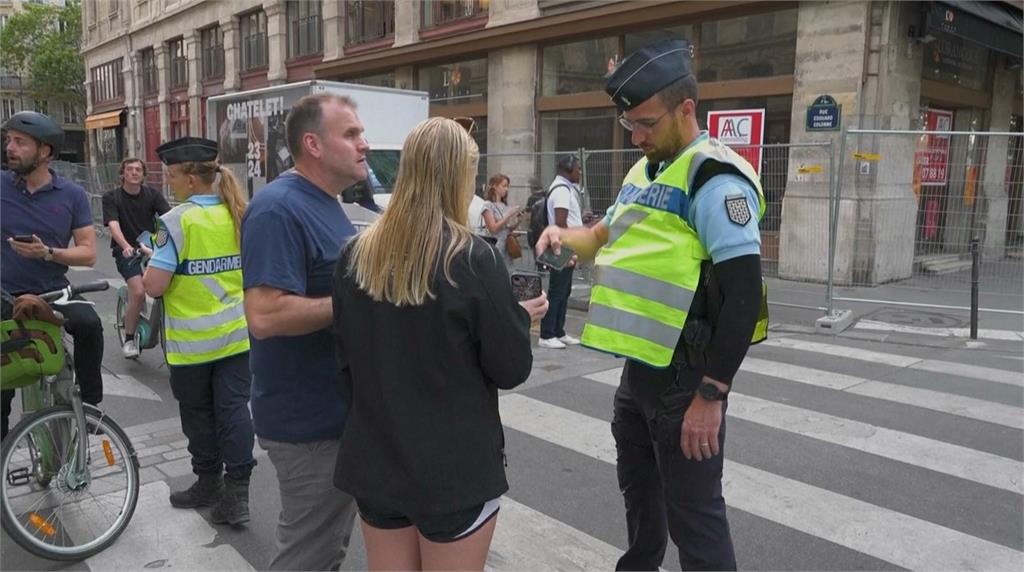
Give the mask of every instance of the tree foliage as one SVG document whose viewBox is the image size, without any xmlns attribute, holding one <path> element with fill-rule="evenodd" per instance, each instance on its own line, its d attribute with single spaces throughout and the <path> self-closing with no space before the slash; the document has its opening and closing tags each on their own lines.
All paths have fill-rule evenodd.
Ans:
<svg viewBox="0 0 1024 572">
<path fill-rule="evenodd" d="M 23 10 L 10 16 L 6 25 L 0 33 L 0 64 L 8 74 L 21 76 L 26 91 L 35 99 L 53 101 L 73 104 L 80 111 L 85 108 L 85 66 L 81 48 L 81 11 L 79 2 L 70 0 L 63 6 L 23 3 Z"/>
</svg>

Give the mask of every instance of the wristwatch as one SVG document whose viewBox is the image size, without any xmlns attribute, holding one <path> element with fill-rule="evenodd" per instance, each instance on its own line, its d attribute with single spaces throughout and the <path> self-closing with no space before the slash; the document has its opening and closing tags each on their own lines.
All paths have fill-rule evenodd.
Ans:
<svg viewBox="0 0 1024 572">
<path fill-rule="evenodd" d="M 705 400 L 712 401 L 721 401 L 725 399 L 727 395 L 727 392 L 723 392 L 714 384 L 707 382 L 701 382 L 698 388 L 698 392 Z"/>
<path fill-rule="evenodd" d="M 43 260 L 48 262 L 54 260 L 54 249 L 51 247 L 47 247 L 47 253 L 43 255 Z"/>
</svg>

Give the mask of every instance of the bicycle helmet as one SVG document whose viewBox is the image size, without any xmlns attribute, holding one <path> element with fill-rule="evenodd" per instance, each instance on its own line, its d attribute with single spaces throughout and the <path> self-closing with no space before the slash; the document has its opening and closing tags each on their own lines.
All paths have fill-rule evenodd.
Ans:
<svg viewBox="0 0 1024 572">
<path fill-rule="evenodd" d="M 52 146 L 51 159 L 56 159 L 63 145 L 65 137 L 64 130 L 52 119 L 44 114 L 33 111 L 23 111 L 13 115 L 1 126 L 6 130 L 13 130 L 28 134 L 41 143 Z"/>
<path fill-rule="evenodd" d="M 53 324 L 37 320 L 3 320 L 0 324 L 0 388 L 5 390 L 14 389 L 35 383 L 42 375 L 57 375 L 65 365 L 65 354 L 61 339 L 61 328 Z"/>
</svg>

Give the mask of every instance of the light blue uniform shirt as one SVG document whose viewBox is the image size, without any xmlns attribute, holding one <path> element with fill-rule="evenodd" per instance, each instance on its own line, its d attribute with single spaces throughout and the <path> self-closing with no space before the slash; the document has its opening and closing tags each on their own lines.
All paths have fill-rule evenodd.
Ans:
<svg viewBox="0 0 1024 572">
<path fill-rule="evenodd" d="M 734 174 L 721 174 L 713 177 L 706 182 L 689 205 L 689 221 L 714 263 L 718 263 L 742 256 L 760 253 L 761 242 L 758 224 L 759 201 L 757 191 L 744 177 Z M 751 214 L 750 219 L 745 225 L 740 225 L 729 219 L 726 200 L 744 196 Z M 619 202 L 615 203 L 608 210 L 603 220 L 604 224 L 610 227 L 612 218 Z M 693 142 L 691 146 L 705 139 L 707 135 L 703 134 Z M 676 158 L 662 164 L 662 170 Z"/>
<path fill-rule="evenodd" d="M 154 253 L 149 262 L 149 266 L 170 272 L 175 272 L 178 266 L 178 254 L 172 237 L 168 235 L 168 239 L 163 246 L 155 246 Z M 218 205 L 222 202 L 219 196 L 215 194 L 192 195 L 187 201 L 200 206 L 205 207 Z M 163 221 L 158 219 L 158 232 L 162 229 L 166 232 Z"/>
</svg>

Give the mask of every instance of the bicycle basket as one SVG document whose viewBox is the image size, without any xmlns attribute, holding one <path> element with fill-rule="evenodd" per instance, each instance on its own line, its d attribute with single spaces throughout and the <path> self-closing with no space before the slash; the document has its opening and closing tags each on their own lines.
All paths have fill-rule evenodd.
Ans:
<svg viewBox="0 0 1024 572">
<path fill-rule="evenodd" d="M 0 377 L 0 388 L 5 390 L 19 388 L 36 382 L 41 376 L 56 375 L 64 367 L 65 353 L 61 338 L 61 327 L 45 322 L 34 320 L 5 320 L 0 323 Z"/>
</svg>

